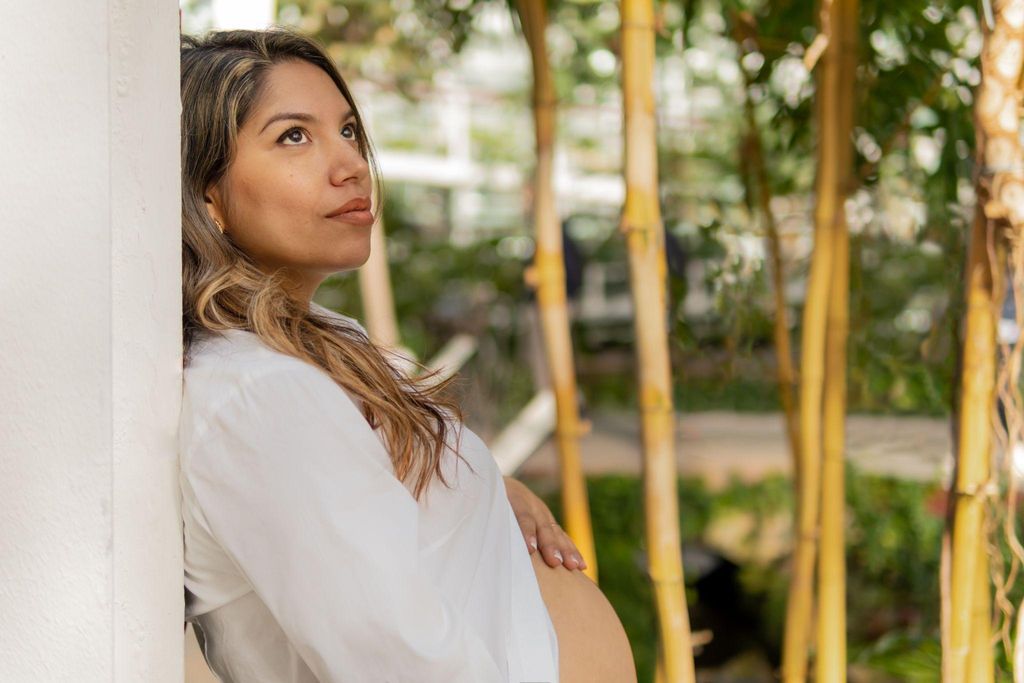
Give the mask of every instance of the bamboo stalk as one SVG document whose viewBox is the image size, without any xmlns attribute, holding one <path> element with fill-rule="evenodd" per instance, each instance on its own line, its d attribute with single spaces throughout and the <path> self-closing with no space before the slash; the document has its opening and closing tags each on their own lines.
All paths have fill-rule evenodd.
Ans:
<svg viewBox="0 0 1024 683">
<path fill-rule="evenodd" d="M 533 69 L 534 113 L 537 155 L 534 184 L 534 214 L 536 246 L 533 274 L 548 366 L 556 400 L 556 438 L 559 453 L 564 516 L 567 529 L 587 565 L 585 572 L 596 583 L 598 569 L 585 479 L 582 467 L 579 440 L 582 433 L 577 396 L 577 387 L 566 295 L 562 232 L 555 204 L 552 164 L 556 118 L 556 98 L 544 39 L 547 23 L 546 0 L 516 0 L 532 59 Z"/>
<path fill-rule="evenodd" d="M 835 41 L 831 39 L 837 9 L 833 0 L 822 0 L 819 11 L 820 31 L 828 37 L 829 43 L 819 63 L 817 107 L 819 137 L 814 218 L 814 244 L 802 323 L 800 387 L 800 490 L 797 503 L 798 521 L 783 641 L 782 678 L 785 683 L 802 683 L 806 680 L 812 617 L 815 559 L 818 536 L 822 443 L 822 406 L 825 342 L 830 279 L 835 260 L 831 235 L 837 209 L 837 157 L 841 143 L 836 133 L 836 123 L 839 117 L 837 91 L 839 63 L 836 57 Z"/>
<path fill-rule="evenodd" d="M 659 623 L 664 683 L 694 683 L 695 677 L 689 619 L 687 612 L 679 528 L 673 396 L 666 315 L 667 267 L 664 248 L 664 236 L 658 200 L 658 179 L 654 87 L 654 12 L 651 0 L 625 0 L 621 3 L 623 103 L 625 138 L 625 165 L 626 197 L 620 228 L 625 235 L 629 258 L 632 302 L 634 307 L 644 464 L 643 475 L 646 527 L 646 543 Z"/>
<path fill-rule="evenodd" d="M 763 142 L 756 119 L 754 104 L 749 96 L 750 78 L 742 68 L 745 82 L 744 115 L 747 127 L 747 157 L 756 187 L 757 203 L 765 228 L 765 237 L 772 278 L 774 310 L 773 336 L 777 367 L 777 380 L 784 418 L 784 423 L 790 449 L 795 491 L 799 489 L 800 472 L 799 439 L 799 426 L 796 402 L 796 371 L 793 361 L 789 328 L 788 310 L 785 298 L 785 273 L 777 224 L 771 208 L 772 193 L 764 159 Z M 736 45 L 741 46 L 749 39 L 758 45 L 755 20 L 749 12 L 734 14 Z"/>
<path fill-rule="evenodd" d="M 950 681 L 968 683 L 966 675 L 971 635 L 973 600 L 978 591 L 976 584 L 980 554 L 978 548 L 984 528 L 984 507 L 983 492 L 987 477 L 985 465 L 991 450 L 991 414 L 994 397 L 995 349 L 995 321 L 992 309 L 992 280 L 986 241 L 988 223 L 980 206 L 973 224 L 969 250 L 967 277 L 967 303 L 961 385 L 960 440 L 951 559 L 949 671 Z"/>
<path fill-rule="evenodd" d="M 841 683 L 846 680 L 846 586 L 845 563 L 845 479 L 844 475 L 847 341 L 849 326 L 849 291 L 850 243 L 844 205 L 854 179 L 851 135 L 855 116 L 855 93 L 859 7 L 857 0 L 836 0 L 832 25 L 835 43 L 838 78 L 835 85 L 839 118 L 836 123 L 836 207 L 832 231 L 833 255 L 832 279 L 830 285 L 825 354 L 826 367 L 823 394 L 823 460 L 821 490 L 820 549 L 818 567 L 819 588 L 815 670 L 815 680 Z"/>
<path fill-rule="evenodd" d="M 784 416 L 786 432 L 793 463 L 794 481 L 799 482 L 800 477 L 799 466 L 800 458 L 799 425 L 796 392 L 797 377 L 791 347 L 788 310 L 785 298 L 785 273 L 777 224 L 770 206 L 771 194 L 763 157 L 763 149 L 759 133 L 756 142 L 752 147 L 755 157 L 752 161 L 758 178 L 760 213 L 764 216 L 773 289 L 775 315 L 773 333 L 777 364 L 777 379 Z"/>
<path fill-rule="evenodd" d="M 987 546 L 983 538 L 978 549 L 971 620 L 971 642 L 967 665 L 967 680 L 973 683 L 991 683 L 994 679 L 994 654 L 991 634 L 992 606 L 992 598 L 990 588 L 989 559 Z"/>
<path fill-rule="evenodd" d="M 395 310 L 387 256 L 385 230 L 383 219 L 371 230 L 371 249 L 369 259 L 358 271 L 360 292 L 367 328 L 371 341 L 387 348 L 397 349 L 401 342 Z"/>
<path fill-rule="evenodd" d="M 828 322 L 823 417 L 824 425 L 820 525 L 820 551 L 818 561 L 818 605 L 816 657 L 816 681 L 842 682 L 846 680 L 846 630 L 844 521 L 845 507 L 844 454 L 846 363 L 845 345 L 848 329 L 848 278 L 849 242 L 844 225 L 836 228 L 845 234 L 836 236 L 832 287 Z"/>
<path fill-rule="evenodd" d="M 980 173 L 977 179 L 978 206 L 972 226 L 967 267 L 965 327 L 962 368 L 958 458 L 950 575 L 949 650 L 946 663 L 951 682 L 991 681 L 990 623 L 979 615 L 988 615 L 991 602 L 985 541 L 987 491 L 989 486 L 996 365 L 995 321 L 1003 261 L 994 255 L 1001 250 L 1002 230 L 1007 223 L 1015 228 L 1024 224 L 1024 207 L 1018 199 L 1024 180 L 1019 132 L 1019 89 L 1024 51 L 1024 0 L 994 0 L 992 27 L 983 21 L 984 43 L 980 61 L 982 74 L 975 105 L 975 123 Z"/>
</svg>

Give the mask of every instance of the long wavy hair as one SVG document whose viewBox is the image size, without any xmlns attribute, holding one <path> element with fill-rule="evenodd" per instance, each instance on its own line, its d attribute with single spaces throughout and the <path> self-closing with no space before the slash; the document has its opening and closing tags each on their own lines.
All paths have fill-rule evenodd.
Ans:
<svg viewBox="0 0 1024 683">
<path fill-rule="evenodd" d="M 322 47 L 311 39 L 288 29 L 274 28 L 263 31 L 238 30 L 211 32 L 201 38 L 181 37 L 181 118 L 183 318 L 185 364 L 198 333 L 236 328 L 254 333 L 270 348 L 310 363 L 326 372 L 336 383 L 360 401 L 364 416 L 385 440 L 397 478 L 412 485 L 417 500 L 435 475 L 446 485 L 441 464 L 450 433 L 463 415 L 448 389 L 451 380 L 439 381 L 429 372 L 414 378 L 403 373 L 389 352 L 374 345 L 361 330 L 299 303 L 285 293 L 283 272 L 264 273 L 255 261 L 216 227 L 205 207 L 205 193 L 223 179 L 232 161 L 239 131 L 260 99 L 270 68 L 284 61 L 303 60 L 319 67 L 331 78 L 350 105 L 356 119 L 359 151 L 372 169 L 378 216 L 382 195 L 379 169 L 360 115 L 346 83 Z"/>
</svg>

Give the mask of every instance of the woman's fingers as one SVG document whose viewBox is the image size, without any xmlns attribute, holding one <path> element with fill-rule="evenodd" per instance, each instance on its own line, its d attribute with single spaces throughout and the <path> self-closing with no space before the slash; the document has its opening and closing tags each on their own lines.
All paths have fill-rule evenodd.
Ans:
<svg viewBox="0 0 1024 683">
<path fill-rule="evenodd" d="M 555 567 L 561 564 L 569 569 L 585 569 L 587 565 L 572 541 L 556 522 L 547 506 L 521 482 L 506 476 L 504 480 L 510 505 L 520 526 L 530 554 L 540 550 L 541 556 L 549 566 Z"/>
<path fill-rule="evenodd" d="M 537 525 L 533 515 L 523 514 L 517 514 L 516 517 L 527 544 L 529 553 L 533 554 L 538 548 Z"/>
<path fill-rule="evenodd" d="M 510 503 L 527 545 L 529 554 L 539 551 L 546 564 L 551 567 L 556 567 L 561 564 L 568 569 L 585 569 L 587 566 L 575 545 L 569 537 L 554 520 L 548 507 L 521 483 L 507 477 L 505 481 Z"/>
<path fill-rule="evenodd" d="M 557 523 L 541 524 L 538 529 L 539 547 L 545 561 L 550 567 L 555 567 L 561 564 L 568 569 L 585 569 L 587 565 L 569 536 L 565 533 Z"/>
</svg>

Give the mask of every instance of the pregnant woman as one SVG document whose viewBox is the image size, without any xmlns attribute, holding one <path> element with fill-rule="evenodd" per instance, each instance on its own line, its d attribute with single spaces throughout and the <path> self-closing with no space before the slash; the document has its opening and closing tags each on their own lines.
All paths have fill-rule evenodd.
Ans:
<svg viewBox="0 0 1024 683">
<path fill-rule="evenodd" d="M 183 38 L 181 58 L 182 141 L 183 315 L 186 365 L 180 435 L 185 554 L 186 619 L 193 622 L 208 664 L 222 681 L 234 683 L 633 683 L 637 678 L 622 625 L 600 590 L 582 573 L 579 553 L 540 500 L 515 480 L 503 478 L 486 446 L 465 426 L 444 382 L 406 377 L 355 321 L 311 302 L 318 285 L 331 273 L 359 268 L 368 257 L 381 181 L 359 113 L 344 81 L 318 44 L 292 31 L 214 32 L 201 39 Z"/>
</svg>

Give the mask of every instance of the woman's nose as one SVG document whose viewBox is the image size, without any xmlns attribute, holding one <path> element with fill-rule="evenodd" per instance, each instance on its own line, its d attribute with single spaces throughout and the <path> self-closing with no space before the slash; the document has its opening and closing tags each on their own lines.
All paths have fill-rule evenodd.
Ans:
<svg viewBox="0 0 1024 683">
<path fill-rule="evenodd" d="M 330 171 L 330 182 L 335 185 L 341 185 L 347 182 L 361 182 L 369 175 L 369 166 L 367 161 L 360 152 L 358 144 L 350 140 L 341 139 L 332 151 Z"/>
</svg>

